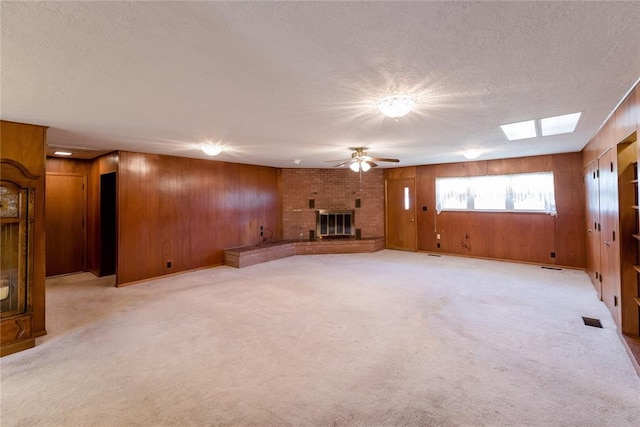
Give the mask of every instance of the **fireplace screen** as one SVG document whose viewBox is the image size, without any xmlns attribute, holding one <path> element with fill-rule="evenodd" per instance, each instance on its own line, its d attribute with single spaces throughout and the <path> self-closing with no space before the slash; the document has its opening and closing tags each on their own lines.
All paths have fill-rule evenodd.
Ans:
<svg viewBox="0 0 640 427">
<path fill-rule="evenodd" d="M 346 211 L 317 210 L 317 235 L 320 239 L 327 238 L 352 237 L 354 234 L 354 212 L 350 210 Z"/>
</svg>

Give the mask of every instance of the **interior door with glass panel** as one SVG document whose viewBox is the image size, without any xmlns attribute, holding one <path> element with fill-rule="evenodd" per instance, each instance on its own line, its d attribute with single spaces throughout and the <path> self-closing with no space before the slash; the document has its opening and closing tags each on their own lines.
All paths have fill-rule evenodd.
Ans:
<svg viewBox="0 0 640 427">
<path fill-rule="evenodd" d="M 400 180 L 386 180 L 385 185 L 385 222 L 386 248 L 411 251 L 416 251 L 416 223 L 415 219 L 416 215 L 415 204 L 415 179 L 402 179 Z"/>
</svg>

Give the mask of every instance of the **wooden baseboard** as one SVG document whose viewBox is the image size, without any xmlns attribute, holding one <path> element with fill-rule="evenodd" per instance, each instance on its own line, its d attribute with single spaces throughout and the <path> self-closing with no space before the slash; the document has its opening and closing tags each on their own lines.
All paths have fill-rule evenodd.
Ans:
<svg viewBox="0 0 640 427">
<path fill-rule="evenodd" d="M 126 287 L 146 282 L 153 280 L 157 280 L 178 275 L 185 273 L 197 271 L 220 266 L 224 264 L 215 264 L 213 265 L 205 266 L 192 269 L 184 270 L 172 273 L 165 274 L 160 276 L 156 276 L 138 280 L 122 283 L 118 283 L 116 282 L 115 287 L 119 288 Z M 117 273 L 116 275 L 116 279 L 117 281 Z"/>
<path fill-rule="evenodd" d="M 586 271 L 586 268 L 583 267 L 569 266 L 557 264 L 548 264 L 536 262 L 532 262 L 517 260 L 498 258 L 484 257 L 468 255 L 448 253 L 444 252 L 436 251 L 432 251 L 418 250 L 417 252 L 430 254 L 465 258 L 478 259 L 493 261 L 507 262 L 521 264 L 562 269 L 575 270 L 582 271 Z"/>
<path fill-rule="evenodd" d="M 636 371 L 640 377 L 640 338 L 636 337 L 632 337 L 627 335 L 619 334 L 622 342 L 626 350 L 629 355 L 633 365 Z"/>
</svg>

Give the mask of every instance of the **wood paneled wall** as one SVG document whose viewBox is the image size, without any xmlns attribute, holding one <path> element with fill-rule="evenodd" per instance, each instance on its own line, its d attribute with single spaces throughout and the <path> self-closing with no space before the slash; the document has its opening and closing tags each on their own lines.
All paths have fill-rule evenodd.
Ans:
<svg viewBox="0 0 640 427">
<path fill-rule="evenodd" d="M 119 285 L 144 279 L 197 268 L 223 264 L 223 249 L 261 242 L 260 226 L 274 230 L 276 238 L 280 238 L 279 217 L 278 170 L 273 168 L 213 161 L 126 152 L 120 152 L 118 168 L 118 250 L 117 279 Z"/>
<path fill-rule="evenodd" d="M 416 190 L 418 250 L 443 253 L 577 267 L 585 268 L 584 233 L 584 190 L 582 180 L 581 153 L 564 154 L 507 159 L 421 166 L 414 168 L 401 168 L 388 171 L 389 176 L 416 176 Z M 521 213 L 456 212 L 443 212 L 437 216 L 435 210 L 435 177 L 488 175 L 533 172 L 554 171 L 555 189 L 558 217 L 543 214 Z M 551 258 L 551 252 L 555 252 L 555 258 Z"/>
<path fill-rule="evenodd" d="M 46 174 L 45 163 L 46 127 L 28 124 L 0 121 L 0 151 L 3 159 L 11 159 L 23 165 L 30 173 L 39 177 L 36 187 L 35 204 L 34 245 L 33 309 L 32 330 L 35 337 L 46 335 L 45 320 L 45 231 L 44 227 L 45 195 L 45 178 Z"/>
<path fill-rule="evenodd" d="M 637 138 L 640 127 L 640 86 L 636 86 L 619 105 L 584 148 L 582 152 L 582 162 L 586 179 L 592 181 L 586 190 L 586 208 L 589 218 L 589 226 L 584 231 L 587 236 L 588 273 L 602 300 L 607 304 L 620 331 L 624 334 L 631 334 L 637 341 L 639 328 L 638 315 L 638 276 L 633 266 L 637 265 L 638 241 L 633 236 L 639 228 L 632 205 L 636 205 L 639 196 L 637 186 L 632 181 L 636 173 L 634 164 L 640 157 Z M 592 223 L 599 223 L 598 232 L 594 232 Z M 640 355 L 636 349 L 636 359 L 640 361 Z M 614 240 L 613 233 L 620 237 Z"/>
</svg>

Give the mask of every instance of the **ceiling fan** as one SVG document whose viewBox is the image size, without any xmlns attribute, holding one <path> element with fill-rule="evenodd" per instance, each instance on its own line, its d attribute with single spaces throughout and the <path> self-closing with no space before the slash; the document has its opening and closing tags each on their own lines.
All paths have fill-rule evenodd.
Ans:
<svg viewBox="0 0 640 427">
<path fill-rule="evenodd" d="M 367 147 L 350 147 L 351 150 L 354 150 L 351 155 L 351 159 L 331 161 L 329 162 L 340 162 L 333 167 L 340 167 L 348 164 L 351 169 L 355 172 L 363 171 L 364 172 L 368 171 L 370 168 L 379 166 L 374 162 L 389 162 L 398 163 L 400 159 L 371 157 L 366 153 Z"/>
</svg>

